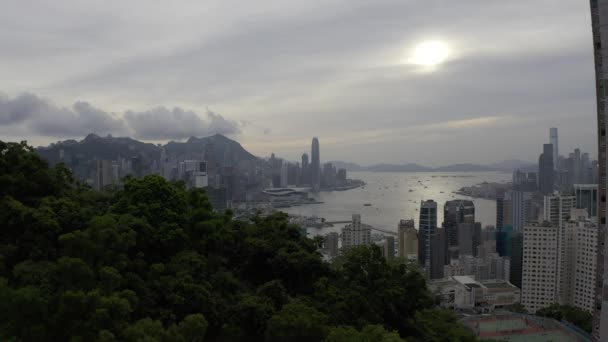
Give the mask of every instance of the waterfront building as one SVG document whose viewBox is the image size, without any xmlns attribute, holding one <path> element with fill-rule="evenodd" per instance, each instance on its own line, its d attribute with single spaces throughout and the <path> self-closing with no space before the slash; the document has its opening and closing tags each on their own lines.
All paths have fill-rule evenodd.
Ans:
<svg viewBox="0 0 608 342">
<path fill-rule="evenodd" d="M 431 199 L 426 201 L 422 201 L 420 205 L 420 214 L 418 234 L 419 247 L 418 248 L 418 261 L 427 271 L 427 275 L 430 270 L 431 248 L 431 237 L 437 228 L 437 203 Z"/>
<path fill-rule="evenodd" d="M 310 174 L 311 180 L 311 186 L 314 192 L 320 190 L 320 183 L 321 179 L 320 174 L 320 149 L 318 137 L 314 137 L 312 141 L 311 152 Z"/>
<path fill-rule="evenodd" d="M 342 230 L 342 249 L 347 249 L 354 246 L 367 245 L 371 244 L 371 226 L 362 224 L 360 214 L 352 214 L 352 223 L 345 226 Z"/>
<path fill-rule="evenodd" d="M 398 257 L 405 258 L 410 261 L 414 261 L 418 259 L 418 233 L 415 227 L 414 220 L 401 220 L 398 226 Z"/>
</svg>

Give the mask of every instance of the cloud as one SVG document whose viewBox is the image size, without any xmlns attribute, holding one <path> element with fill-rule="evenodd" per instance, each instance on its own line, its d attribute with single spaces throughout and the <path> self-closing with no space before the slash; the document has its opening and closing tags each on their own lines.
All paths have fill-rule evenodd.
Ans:
<svg viewBox="0 0 608 342">
<path fill-rule="evenodd" d="M 222 115 L 208 111 L 205 120 L 195 112 L 176 107 L 171 110 L 164 107 L 158 107 L 145 111 L 139 112 L 128 110 L 121 116 L 95 107 L 88 102 L 80 101 L 75 102 L 71 107 L 60 107 L 47 100 L 30 93 L 25 93 L 13 98 L 0 94 L 0 124 L 21 131 L 25 134 L 33 134 L 49 137 L 76 137 L 94 133 L 102 135 L 108 134 L 119 135 L 133 135 L 137 138 L 154 140 L 175 139 L 180 139 L 192 136 L 203 136 L 218 133 L 228 135 L 240 133 L 240 125 L 235 121 L 224 118 Z"/>
<path fill-rule="evenodd" d="M 136 137 L 144 139 L 156 140 L 169 139 L 181 139 L 193 136 L 203 136 L 218 133 L 228 135 L 236 134 L 240 132 L 240 127 L 237 122 L 225 118 L 221 115 L 208 110 L 206 120 L 202 119 L 197 113 L 176 107 L 171 110 L 165 107 L 158 107 L 142 112 L 127 111 L 124 116 L 127 123 L 133 130 Z"/>
<path fill-rule="evenodd" d="M 33 94 L 26 93 L 20 95 L 16 98 L 12 99 L 5 95 L 0 94 L 0 124 L 5 125 L 10 125 L 22 122 L 28 119 L 32 114 L 40 112 L 43 107 L 47 106 L 47 103 L 43 101 Z"/>
<path fill-rule="evenodd" d="M 44 99 L 30 93 L 25 93 L 13 98 L 6 96 L 0 97 L 0 123 L 8 126 L 23 125 L 25 129 L 32 133 L 52 137 L 60 137 L 82 135 L 90 133 L 105 134 L 111 133 L 118 134 L 124 134 L 129 131 L 123 120 L 108 112 L 95 108 L 86 102 L 75 102 L 72 107 L 59 107 Z"/>
</svg>

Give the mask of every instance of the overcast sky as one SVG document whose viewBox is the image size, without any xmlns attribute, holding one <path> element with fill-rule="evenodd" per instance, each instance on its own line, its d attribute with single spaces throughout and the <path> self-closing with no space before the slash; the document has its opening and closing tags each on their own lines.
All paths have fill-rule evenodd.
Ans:
<svg viewBox="0 0 608 342">
<path fill-rule="evenodd" d="M 559 128 L 561 153 L 577 147 L 596 155 L 595 94 L 589 6 L 588 1 L 558 0 L 383 0 L 262 1 L 226 0 L 161 1 L 3 0 L 0 4 L 0 140 L 26 140 L 37 145 L 69 138 L 81 138 L 88 133 L 127 135 L 147 141 L 164 141 L 220 133 L 231 136 L 256 155 L 267 156 L 272 152 L 293 160 L 309 150 L 312 136 L 319 136 L 322 160 L 343 160 L 367 164 L 383 162 L 437 165 L 462 162 L 489 163 L 512 158 L 536 161 L 553 125 Z M 427 41 L 440 42 L 447 50 L 444 61 L 433 67 L 411 63 L 416 46 Z"/>
</svg>

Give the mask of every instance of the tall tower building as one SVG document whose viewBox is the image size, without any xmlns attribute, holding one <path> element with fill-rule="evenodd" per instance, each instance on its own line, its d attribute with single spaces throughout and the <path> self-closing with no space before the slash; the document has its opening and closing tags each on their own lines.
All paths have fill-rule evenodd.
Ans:
<svg viewBox="0 0 608 342">
<path fill-rule="evenodd" d="M 437 228 L 437 204 L 434 200 L 421 201 L 419 228 L 419 238 L 418 236 L 419 244 L 419 263 L 424 266 L 428 276 L 430 271 L 431 253 L 431 237 Z"/>
<path fill-rule="evenodd" d="M 311 176 L 311 187 L 317 192 L 320 188 L 320 150 L 318 138 L 314 137 L 312 141 L 311 154 L 310 174 Z"/>
<path fill-rule="evenodd" d="M 554 183 L 553 150 L 553 144 L 543 144 L 543 152 L 540 156 L 539 161 L 539 183 L 540 191 L 545 194 L 549 194 L 553 192 L 554 187 Z"/>
<path fill-rule="evenodd" d="M 554 170 L 557 171 L 558 169 L 558 165 L 557 160 L 559 155 L 558 142 L 558 129 L 556 128 L 550 128 L 550 142 L 553 146 L 553 160 Z"/>
<path fill-rule="evenodd" d="M 590 0 L 591 17 L 593 37 L 596 83 L 596 93 L 598 136 L 598 181 L 599 185 L 598 194 L 598 220 L 599 226 L 598 243 L 597 286 L 593 333 L 595 341 L 608 340 L 608 273 L 605 269 L 608 264 L 606 249 L 606 212 L 607 166 L 606 162 L 607 148 L 606 133 L 607 129 L 606 110 L 608 70 L 605 69 L 608 64 L 608 53 L 604 50 L 608 45 L 608 0 Z"/>
</svg>

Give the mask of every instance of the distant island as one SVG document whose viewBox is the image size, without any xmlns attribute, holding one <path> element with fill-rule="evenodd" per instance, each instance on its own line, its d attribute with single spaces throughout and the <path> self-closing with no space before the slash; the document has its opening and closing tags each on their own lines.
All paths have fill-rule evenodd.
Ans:
<svg viewBox="0 0 608 342">
<path fill-rule="evenodd" d="M 363 171 L 374 172 L 511 172 L 516 169 L 527 170 L 534 170 L 538 167 L 537 164 L 516 159 L 513 159 L 487 165 L 481 165 L 468 163 L 456 164 L 438 167 L 428 167 L 414 163 L 398 164 L 376 164 L 368 166 L 364 166 L 354 163 L 339 161 L 330 162 L 337 167 L 342 168 L 350 172 L 359 172 Z"/>
</svg>

